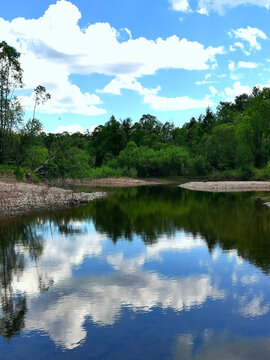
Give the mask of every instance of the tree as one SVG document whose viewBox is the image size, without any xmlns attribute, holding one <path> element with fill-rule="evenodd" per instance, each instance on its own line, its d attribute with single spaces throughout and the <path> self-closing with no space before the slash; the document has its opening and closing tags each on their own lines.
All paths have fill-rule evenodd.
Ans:
<svg viewBox="0 0 270 360">
<path fill-rule="evenodd" d="M 33 115 L 33 119 L 35 119 L 35 115 L 36 109 L 37 106 L 42 104 L 43 105 L 49 100 L 51 99 L 51 95 L 50 94 L 46 92 L 46 88 L 44 86 L 38 85 L 34 90 L 34 102 Z"/>
<path fill-rule="evenodd" d="M 11 143 L 13 139 L 12 135 L 12 131 L 22 120 L 23 110 L 17 98 L 15 97 L 14 92 L 19 88 L 23 87 L 22 77 L 23 71 L 19 62 L 20 54 L 16 49 L 10 46 L 3 40 L 0 44 L 0 162 L 6 161 L 7 153 L 12 147 Z"/>
<path fill-rule="evenodd" d="M 125 131 L 123 129 L 120 122 L 117 121 L 113 115 L 108 122 L 104 126 L 100 126 L 96 127 L 91 135 L 91 148 L 89 149 L 89 153 L 95 156 L 96 160 L 96 165 L 99 166 L 101 165 L 104 159 L 105 154 L 110 153 L 114 156 L 119 156 L 120 151 L 124 149 L 127 143 Z"/>
</svg>

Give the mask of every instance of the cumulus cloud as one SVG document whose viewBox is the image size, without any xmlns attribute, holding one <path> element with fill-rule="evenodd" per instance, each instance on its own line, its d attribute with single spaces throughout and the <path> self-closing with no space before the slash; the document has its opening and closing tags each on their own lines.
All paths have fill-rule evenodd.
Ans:
<svg viewBox="0 0 270 360">
<path fill-rule="evenodd" d="M 213 86 L 210 86 L 209 88 L 211 92 L 212 96 L 214 96 L 218 93 L 217 89 Z"/>
<path fill-rule="evenodd" d="M 158 93 L 161 89 L 160 85 L 157 88 L 151 89 L 142 86 L 140 82 L 136 79 L 131 76 L 127 75 L 122 75 L 115 78 L 101 90 L 98 90 L 99 93 L 108 93 L 116 95 L 121 95 L 121 90 L 124 89 L 132 90 L 143 96 L 143 102 L 150 105 L 152 109 L 162 111 L 176 111 L 189 109 L 196 108 L 205 108 L 213 105 L 208 96 L 201 100 L 193 99 L 187 96 L 170 98 L 158 95 Z"/>
<path fill-rule="evenodd" d="M 257 68 L 260 65 L 254 62 L 238 61 L 240 62 L 236 63 L 233 61 L 229 61 L 228 68 L 231 72 L 235 71 L 235 70 L 240 68 L 251 69 Z"/>
<path fill-rule="evenodd" d="M 244 93 L 249 94 L 249 96 L 252 92 L 252 88 L 248 86 L 244 86 L 238 81 L 234 83 L 233 88 L 228 88 L 230 87 L 225 88 L 225 93 L 228 98 L 226 99 L 229 101 L 233 101 L 235 97 Z"/>
<path fill-rule="evenodd" d="M 167 111 L 171 110 L 172 111 L 192 109 L 199 108 L 205 108 L 213 106 L 213 103 L 208 96 L 201 100 L 193 99 L 187 96 L 178 97 L 170 98 L 152 94 L 151 94 L 144 96 L 144 103 L 150 104 L 151 107 L 155 110 L 163 111 Z"/>
<path fill-rule="evenodd" d="M 140 95 L 155 94 L 161 89 L 159 85 L 156 89 L 150 89 L 143 87 L 139 81 L 135 78 L 133 76 L 127 75 L 121 75 L 116 77 L 108 84 L 102 90 L 98 90 L 97 92 L 102 93 L 108 93 L 116 95 L 121 95 L 121 90 L 123 89 L 132 90 L 138 92 Z"/>
<path fill-rule="evenodd" d="M 252 5 L 257 6 L 264 7 L 268 9 L 270 6 L 270 0 L 199 0 L 198 7 L 198 12 L 201 14 L 207 15 L 211 12 L 217 12 L 219 15 L 223 15 L 226 11 L 227 10 L 243 5 Z"/>
<path fill-rule="evenodd" d="M 266 40 L 267 38 L 266 34 L 262 31 L 257 28 L 253 28 L 249 26 L 246 27 L 248 28 L 240 28 L 236 30 L 232 30 L 228 32 L 229 36 L 239 39 L 248 43 L 250 50 L 259 50 L 261 49 L 261 45 L 258 41 L 258 39 Z M 244 45 L 236 41 L 235 45 L 242 49 L 244 52 Z"/>
<path fill-rule="evenodd" d="M 233 46 L 232 44 L 229 48 L 230 52 L 231 50 L 232 52 L 237 50 L 238 49 L 242 50 L 243 53 L 248 56 L 249 54 L 250 56 L 250 53 L 245 47 L 243 43 L 239 42 L 235 42 Z"/>
<path fill-rule="evenodd" d="M 258 67 L 259 66 L 258 64 L 253 62 L 249 62 L 239 61 L 237 65 L 238 68 L 244 68 L 253 69 Z"/>
<path fill-rule="evenodd" d="M 224 96 L 227 97 L 226 101 L 234 101 L 234 99 L 235 97 L 244 93 L 250 95 L 252 92 L 253 88 L 249 86 L 243 85 L 241 85 L 240 81 L 236 81 L 233 85 L 232 89 L 228 87 L 224 89 Z M 256 84 L 255 86 L 260 88 L 261 89 L 265 88 L 266 87 L 270 87 L 270 85 L 268 84 Z"/>
<path fill-rule="evenodd" d="M 102 104 L 100 97 L 95 94 L 91 94 L 88 92 L 82 93 L 80 89 L 77 85 L 71 84 L 67 78 L 66 80 L 58 83 L 57 85 L 44 82 L 39 82 L 44 84 L 49 91 L 51 95 L 51 100 L 44 104 L 39 106 L 38 110 L 42 112 L 51 114 L 54 113 L 60 114 L 67 113 L 73 113 L 85 115 L 98 115 L 105 114 L 107 111 L 104 109 L 96 106 Z M 22 104 L 26 110 L 31 111 L 34 106 L 34 99 L 33 94 L 30 96 L 18 96 Z M 35 69 L 33 72 L 39 68 L 34 68 Z"/>
<path fill-rule="evenodd" d="M 136 79 L 142 76 L 155 74 L 158 70 L 165 69 L 205 70 L 216 64 L 216 55 L 224 53 L 223 47 L 207 47 L 195 41 L 191 41 L 174 35 L 164 39 L 160 38 L 152 40 L 141 37 L 134 40 L 129 29 L 121 30 L 128 34 L 128 40 L 121 41 L 119 32 L 107 23 L 100 23 L 90 24 L 86 29 L 81 29 L 78 24 L 81 14 L 78 8 L 69 1 L 60 0 L 48 8 L 44 15 L 37 19 L 31 19 L 17 18 L 9 22 L 0 17 L 0 40 L 5 40 L 22 54 L 21 59 L 24 75 L 25 88 L 30 92 L 39 84 L 44 85 L 51 94 L 52 100 L 39 110 L 54 113 L 70 112 L 88 115 L 97 115 L 106 113 L 98 96 L 87 92 L 83 93 L 78 86 L 72 83 L 70 76 L 74 74 L 90 74 L 97 73 L 116 77 L 116 82 L 123 81 L 122 76 L 128 76 Z M 32 103 L 24 97 L 24 104 L 30 108 Z M 175 1 L 173 6 L 180 6 L 180 1 Z M 183 10 L 185 1 L 181 1 Z M 139 84 L 133 84 L 136 88 Z"/>
<path fill-rule="evenodd" d="M 228 65 L 228 69 L 232 71 L 235 69 L 235 62 L 234 61 L 230 61 Z"/>
<path fill-rule="evenodd" d="M 190 12 L 191 10 L 188 0 L 169 0 L 169 2 L 171 5 L 173 10 L 177 11 L 186 12 Z"/>
</svg>

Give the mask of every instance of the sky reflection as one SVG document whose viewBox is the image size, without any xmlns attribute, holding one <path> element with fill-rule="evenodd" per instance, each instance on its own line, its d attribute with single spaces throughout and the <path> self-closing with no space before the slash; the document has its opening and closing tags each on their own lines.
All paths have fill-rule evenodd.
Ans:
<svg viewBox="0 0 270 360">
<path fill-rule="evenodd" d="M 128 347 L 136 343 L 149 344 L 156 339 L 152 347 L 144 347 L 146 358 L 166 358 L 169 352 L 176 359 L 230 359 L 229 354 L 233 354 L 233 359 L 249 359 L 252 352 L 250 343 L 268 350 L 270 332 L 269 325 L 270 289 L 269 276 L 243 258 L 235 247 L 223 249 L 219 243 L 209 249 L 209 242 L 198 232 L 193 233 L 176 227 L 171 231 L 157 234 L 154 241 L 145 242 L 145 233 L 132 232 L 132 241 L 121 235 L 115 243 L 106 232 L 97 229 L 95 221 L 88 216 L 84 217 L 60 217 L 53 220 L 26 223 L 19 233 L 17 241 L 2 243 L 0 329 L 1 335 L 12 339 L 10 344 L 0 341 L 0 347 L 4 359 L 13 358 L 10 349 L 20 349 L 20 339 L 36 339 L 33 344 L 50 341 L 44 348 L 54 352 L 54 357 L 60 359 L 63 350 L 65 354 L 80 351 L 84 354 L 105 336 L 107 344 L 99 348 L 101 358 L 106 358 L 102 349 L 109 351 L 108 358 L 139 358 L 138 349 L 134 348 L 134 356 L 127 357 Z M 117 348 L 113 354 L 109 350 L 116 344 L 119 335 L 121 345 L 126 340 L 126 350 Z M 97 348 L 92 357 L 98 356 Z M 154 350 L 159 348 L 159 356 Z M 41 359 L 46 357 L 42 352 Z"/>
</svg>

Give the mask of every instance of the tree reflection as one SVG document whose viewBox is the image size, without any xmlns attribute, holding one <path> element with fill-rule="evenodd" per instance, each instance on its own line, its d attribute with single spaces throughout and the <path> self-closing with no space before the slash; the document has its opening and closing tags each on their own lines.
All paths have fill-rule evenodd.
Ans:
<svg viewBox="0 0 270 360">
<path fill-rule="evenodd" d="M 24 328 L 25 321 L 25 317 L 27 310 L 26 300 L 26 296 L 22 295 L 16 298 L 10 288 L 4 290 L 4 295 L 1 290 L 1 295 L 0 295 L 2 310 L 1 308 L 0 325 L 0 335 L 9 339 L 16 335 L 18 335 L 20 331 Z"/>
<path fill-rule="evenodd" d="M 160 237 L 165 234 L 169 237 L 173 237 L 178 231 L 184 231 L 193 235 L 202 237 L 207 244 L 210 252 L 218 245 L 225 250 L 236 249 L 239 255 L 254 264 L 265 272 L 270 272 L 270 249 L 269 245 L 270 223 L 270 210 L 259 200 L 254 199 L 250 193 L 213 194 L 188 191 L 172 186 L 148 187 L 133 189 L 116 189 L 112 195 L 104 199 L 95 201 L 84 206 L 32 217 L 2 222 L 0 229 L 0 300 L 1 304 L 0 321 L 0 334 L 8 338 L 18 333 L 24 326 L 24 321 L 27 311 L 27 295 L 14 291 L 12 284 L 21 277 L 29 260 L 34 263 L 38 284 L 39 292 L 47 291 L 53 286 L 54 280 L 51 276 L 40 269 L 39 263 L 43 253 L 44 245 L 43 235 L 51 233 L 52 238 L 56 233 L 66 236 L 74 236 L 85 233 L 90 230 L 84 223 L 93 222 L 98 232 L 107 235 L 115 243 L 122 238 L 132 241 L 134 237 L 139 236 L 147 246 L 158 242 Z"/>
<path fill-rule="evenodd" d="M 27 312 L 27 301 L 26 294 L 16 293 L 13 288 L 13 284 L 14 280 L 19 280 L 25 268 L 27 254 L 35 261 L 38 274 L 40 292 L 46 290 L 53 284 L 53 280 L 39 273 L 38 268 L 38 260 L 41 256 L 43 252 L 43 240 L 42 236 L 38 235 L 34 226 L 30 223 L 22 221 L 11 220 L 2 223 L 0 227 L 0 302 L 1 306 L 0 311 L 0 335 L 9 339 L 20 332 L 23 329 L 25 316 Z"/>
<path fill-rule="evenodd" d="M 159 237 L 165 233 L 169 236 L 174 236 L 175 232 L 183 230 L 195 236 L 199 235 L 204 238 L 211 252 L 218 244 L 225 250 L 236 249 L 241 256 L 268 273 L 270 269 L 270 249 L 269 245 L 270 225 L 270 211 L 259 199 L 255 199 L 251 193 L 205 193 L 182 190 L 174 186 L 165 186 L 163 187 L 148 187 L 133 189 L 117 189 L 111 197 L 91 203 L 86 206 L 72 210 L 72 216 L 81 219 L 88 217 L 92 217 L 98 232 L 105 233 L 116 243 L 121 237 L 132 241 L 134 235 L 140 236 L 147 246 L 157 242 Z M 65 212 L 65 218 L 69 218 L 69 211 Z M 257 197 L 261 195 L 256 193 Z"/>
<path fill-rule="evenodd" d="M 177 231 L 184 231 L 195 236 L 201 236 L 206 242 L 210 252 L 218 245 L 225 250 L 237 249 L 239 255 L 260 268 L 267 274 L 270 270 L 270 249 L 269 245 L 270 225 L 270 211 L 259 199 L 255 199 L 253 193 L 209 193 L 188 191 L 175 186 L 155 186 L 150 187 L 115 189 L 112 195 L 104 199 L 97 200 L 87 205 L 53 213 L 49 215 L 49 219 L 61 234 L 74 235 L 87 231 L 72 225 L 75 221 L 82 222 L 92 219 L 97 231 L 106 235 L 115 243 L 122 238 L 132 241 L 135 235 L 141 237 L 146 245 L 155 244 L 163 234 L 173 237 Z M 261 196 L 257 192 L 256 197 Z"/>
</svg>

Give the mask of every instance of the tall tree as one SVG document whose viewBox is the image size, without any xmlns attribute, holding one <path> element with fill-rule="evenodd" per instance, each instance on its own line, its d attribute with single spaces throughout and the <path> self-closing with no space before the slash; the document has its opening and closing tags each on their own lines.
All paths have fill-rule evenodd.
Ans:
<svg viewBox="0 0 270 360">
<path fill-rule="evenodd" d="M 0 44 L 0 162 L 4 161 L 7 155 L 8 151 L 12 150 L 12 139 L 13 141 L 12 131 L 22 120 L 22 115 L 23 113 L 22 108 L 18 100 L 14 94 L 15 90 L 23 87 L 22 76 L 23 71 L 19 62 L 20 54 L 16 49 L 10 46 L 3 40 Z"/>
<path fill-rule="evenodd" d="M 51 99 L 51 95 L 47 92 L 45 87 L 41 85 L 38 85 L 34 90 L 34 100 L 33 117 L 33 121 L 35 118 L 35 114 L 37 106 L 42 104 L 42 106 L 46 102 Z"/>
</svg>

